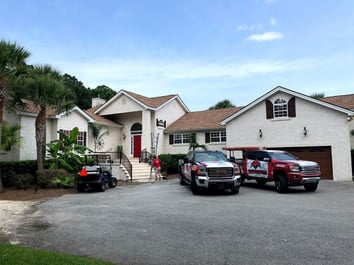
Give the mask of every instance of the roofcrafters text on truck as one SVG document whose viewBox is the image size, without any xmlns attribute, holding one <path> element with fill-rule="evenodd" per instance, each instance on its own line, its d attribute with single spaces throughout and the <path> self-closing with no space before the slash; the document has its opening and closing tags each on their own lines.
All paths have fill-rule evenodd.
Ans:
<svg viewBox="0 0 354 265">
<path fill-rule="evenodd" d="M 320 179 L 321 174 L 319 165 L 316 162 L 300 160 L 288 152 L 277 150 L 268 150 L 256 148 L 244 147 L 235 147 L 231 148 L 224 148 L 224 150 L 229 150 L 230 152 L 237 151 L 242 151 L 242 159 L 236 161 L 243 167 L 241 169 L 242 181 L 247 180 L 256 180 L 258 184 L 262 185 L 268 182 L 274 181 L 277 192 L 282 193 L 287 192 L 289 186 L 304 186 L 306 191 L 314 191 L 317 189 Z"/>
<path fill-rule="evenodd" d="M 233 194 L 237 194 L 239 191 L 241 180 L 239 166 L 235 163 L 230 162 L 222 152 L 218 151 L 191 151 L 187 154 L 186 158 L 179 161 L 179 170 L 180 184 L 183 185 L 189 182 L 193 194 L 197 194 L 200 189 L 208 189 L 212 188 L 223 189 L 230 189 Z"/>
</svg>

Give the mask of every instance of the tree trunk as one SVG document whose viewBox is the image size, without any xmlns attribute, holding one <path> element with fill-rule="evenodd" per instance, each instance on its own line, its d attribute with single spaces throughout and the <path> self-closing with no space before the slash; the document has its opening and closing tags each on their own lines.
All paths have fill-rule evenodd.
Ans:
<svg viewBox="0 0 354 265">
<path fill-rule="evenodd" d="M 45 149 L 46 139 L 46 109 L 41 109 L 37 117 L 35 122 L 36 132 L 36 138 L 37 156 L 37 160 L 38 170 L 43 170 L 44 168 Z"/>
<path fill-rule="evenodd" d="M 4 100 L 5 98 L 4 96 L 0 95 L 0 157 L 2 152 L 3 152 L 1 147 L 2 143 L 2 135 L 3 119 Z M 0 193 L 4 192 L 4 189 L 2 181 L 2 173 L 0 168 Z"/>
</svg>

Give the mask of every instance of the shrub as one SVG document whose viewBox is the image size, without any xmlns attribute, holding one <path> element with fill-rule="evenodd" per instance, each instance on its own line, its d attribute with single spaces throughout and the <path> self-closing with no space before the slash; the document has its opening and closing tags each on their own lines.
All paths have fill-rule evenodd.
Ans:
<svg viewBox="0 0 354 265">
<path fill-rule="evenodd" d="M 16 175 L 11 178 L 10 185 L 15 187 L 19 189 L 24 189 L 29 188 L 33 183 L 34 185 L 34 177 L 32 174 L 28 173 L 23 173 L 25 174 L 20 174 Z"/>
<path fill-rule="evenodd" d="M 22 161 L 0 161 L 0 166 L 1 176 L 3 183 L 5 187 L 10 186 L 11 186 L 13 182 L 13 178 L 17 175 L 19 175 L 27 173 L 32 174 L 30 175 L 35 176 L 37 169 L 38 169 L 36 160 L 24 160 Z"/>
<path fill-rule="evenodd" d="M 56 177 L 52 180 L 52 184 L 54 187 L 63 188 L 71 188 L 75 187 L 75 179 L 73 175 L 67 175 L 65 176 L 60 176 Z"/>
<path fill-rule="evenodd" d="M 53 181 L 58 178 L 62 178 L 68 176 L 68 172 L 63 169 L 46 169 L 42 170 L 38 170 L 36 173 L 37 179 L 37 185 L 42 188 L 52 188 L 57 186 Z"/>
<path fill-rule="evenodd" d="M 182 159 L 187 155 L 183 154 L 160 154 L 159 157 L 161 165 L 161 170 L 162 172 L 166 172 L 166 174 L 174 174 L 178 173 L 178 163 L 179 159 Z"/>
</svg>

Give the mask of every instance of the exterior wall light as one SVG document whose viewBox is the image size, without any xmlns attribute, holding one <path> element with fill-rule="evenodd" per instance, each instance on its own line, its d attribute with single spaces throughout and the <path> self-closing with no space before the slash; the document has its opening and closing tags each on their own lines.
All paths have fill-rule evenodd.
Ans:
<svg viewBox="0 0 354 265">
<path fill-rule="evenodd" d="M 126 136 L 123 132 L 122 137 L 124 141 L 126 138 Z"/>
<path fill-rule="evenodd" d="M 307 135 L 308 132 L 306 126 L 305 128 L 304 126 L 303 131 L 304 136 L 308 136 Z"/>
<path fill-rule="evenodd" d="M 262 138 L 263 134 L 261 129 L 259 129 L 259 137 Z"/>
</svg>

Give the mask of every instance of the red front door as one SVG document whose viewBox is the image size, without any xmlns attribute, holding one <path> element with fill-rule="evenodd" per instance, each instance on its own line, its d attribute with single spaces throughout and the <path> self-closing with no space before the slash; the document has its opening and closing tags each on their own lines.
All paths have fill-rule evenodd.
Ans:
<svg viewBox="0 0 354 265">
<path fill-rule="evenodd" d="M 134 135 L 133 138 L 133 157 L 138 157 L 140 156 L 141 146 L 141 135 Z"/>
</svg>

